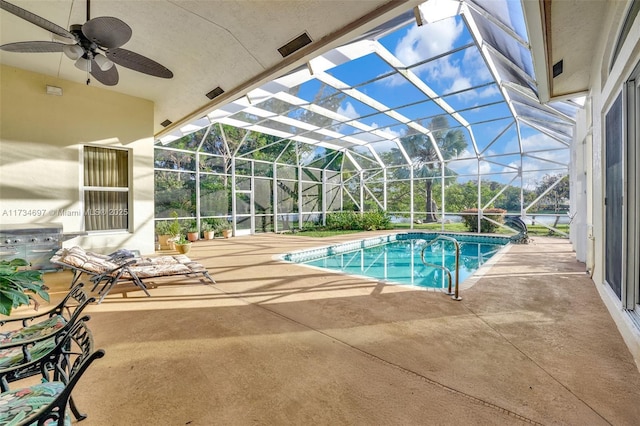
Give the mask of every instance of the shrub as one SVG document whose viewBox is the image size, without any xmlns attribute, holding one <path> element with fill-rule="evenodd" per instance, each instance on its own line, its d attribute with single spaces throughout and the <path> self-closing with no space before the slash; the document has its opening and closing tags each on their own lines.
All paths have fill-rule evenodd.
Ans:
<svg viewBox="0 0 640 426">
<path fill-rule="evenodd" d="M 360 219 L 358 214 L 352 211 L 344 211 L 342 212 L 336 212 L 328 214 L 327 213 L 326 224 L 327 229 L 332 230 L 344 230 L 361 229 L 360 224 Z"/>
<path fill-rule="evenodd" d="M 380 210 L 376 212 L 365 212 L 362 216 L 362 229 L 367 230 L 382 230 L 391 228 L 391 223 L 390 216 L 384 210 Z"/>
<path fill-rule="evenodd" d="M 380 210 L 381 211 L 367 212 L 362 214 L 352 211 L 346 211 L 327 214 L 326 223 L 326 229 L 331 230 L 374 230 L 391 229 L 391 221 L 387 212 Z"/>
<path fill-rule="evenodd" d="M 467 209 L 460 212 L 463 214 L 462 218 L 468 230 L 472 232 L 477 232 L 478 230 L 477 226 L 478 222 L 478 209 Z M 483 210 L 483 216 L 487 217 L 499 223 L 503 223 L 504 216 L 507 211 L 499 208 L 492 208 Z M 493 233 L 498 229 L 498 225 L 490 221 L 483 218 L 481 221 L 481 227 L 480 232 L 485 233 Z"/>
</svg>

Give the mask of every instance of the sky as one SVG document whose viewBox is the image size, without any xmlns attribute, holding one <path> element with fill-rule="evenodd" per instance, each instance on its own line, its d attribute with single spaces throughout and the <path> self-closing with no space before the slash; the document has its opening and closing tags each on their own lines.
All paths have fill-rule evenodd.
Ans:
<svg viewBox="0 0 640 426">
<path fill-rule="evenodd" d="M 510 94 L 518 111 L 528 121 L 515 121 L 503 94 L 508 91 L 495 82 L 494 75 L 500 75 L 509 84 L 518 85 L 533 94 L 530 87 L 535 88 L 532 59 L 528 49 L 516 41 L 517 36 L 526 43 L 524 18 L 518 1 L 500 0 L 473 0 L 488 8 L 502 24 L 515 30 L 510 34 L 471 10 L 463 16 L 451 16 L 448 11 L 458 9 L 460 2 L 448 0 L 430 0 L 421 6 L 424 25 L 418 26 L 412 14 L 405 25 L 372 40 L 364 39 L 342 47 L 310 61 L 309 65 L 277 80 L 277 87 L 288 87 L 285 97 L 270 96 L 229 117 L 284 132 L 292 131 L 295 139 L 347 144 L 356 143 L 350 149 L 375 162 L 375 156 L 357 144 L 369 144 L 380 154 L 398 147 L 398 139 L 426 128 L 433 117 L 444 114 L 446 109 L 458 112 L 459 120 L 450 117 L 449 125 L 461 130 L 466 136 L 467 148 L 458 153 L 448 166 L 459 174 L 462 181 L 476 178 L 478 172 L 491 175 L 487 179 L 507 183 L 522 166 L 524 187 L 533 187 L 546 174 L 556 174 L 568 171 L 570 130 L 558 138 L 553 138 L 533 127 L 546 125 L 555 120 L 553 116 L 526 103 L 526 96 Z M 485 39 L 490 58 L 487 63 L 476 46 L 474 37 Z M 302 117 L 323 129 L 319 131 L 286 120 Z M 291 108 L 284 118 L 274 119 L 267 115 Z M 523 71 L 517 72 L 498 57 L 507 57 Z M 248 94 L 251 100 L 274 91 L 265 87 L 262 93 Z M 338 141 L 333 132 L 338 132 L 353 139 Z M 295 96 L 299 103 L 290 104 L 286 96 Z M 311 104 L 320 106 L 324 111 L 310 111 Z M 362 160 L 361 166 L 366 167 L 373 163 Z M 404 165 L 404 159 L 398 158 L 396 165 Z"/>
<path fill-rule="evenodd" d="M 523 156 L 522 163 L 525 179 L 524 185 L 531 187 L 547 173 L 558 173 L 570 163 L 568 146 L 525 124 L 520 125 L 522 143 L 518 143 L 518 130 L 500 90 L 484 60 L 475 45 L 462 17 L 456 16 L 419 27 L 414 22 L 380 39 L 380 43 L 453 108 L 471 125 L 471 135 L 461 124 L 451 120 L 450 125 L 459 125 L 471 141 L 472 134 L 479 153 L 489 160 L 477 162 L 475 148 L 469 143 L 468 148 L 456 157 L 462 160 L 453 162 L 449 165 L 460 175 L 476 176 L 479 166 L 481 174 L 495 174 L 490 180 L 509 181 L 520 166 L 520 152 L 534 151 L 531 156 Z M 412 120 L 429 117 L 442 113 L 442 109 L 373 52 L 325 71 L 348 85 L 357 86 L 357 90 Z M 372 109 L 350 97 L 342 102 L 337 112 L 399 137 L 407 134 L 407 127 L 382 114 L 372 114 Z M 395 143 L 383 142 L 375 144 L 376 149 L 382 151 L 395 147 Z M 308 99 L 313 100 L 310 93 Z"/>
</svg>

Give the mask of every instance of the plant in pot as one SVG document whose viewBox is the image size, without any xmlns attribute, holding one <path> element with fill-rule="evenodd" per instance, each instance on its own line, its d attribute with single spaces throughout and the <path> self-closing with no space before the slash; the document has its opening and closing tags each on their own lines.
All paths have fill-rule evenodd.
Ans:
<svg viewBox="0 0 640 426">
<path fill-rule="evenodd" d="M 194 219 L 193 221 L 190 221 L 187 227 L 187 239 L 192 242 L 197 241 L 199 238 L 199 234 L 198 230 L 197 223 Z"/>
<path fill-rule="evenodd" d="M 0 314 L 6 315 L 10 315 L 12 309 L 24 305 L 29 305 L 33 300 L 35 310 L 40 306 L 38 302 L 31 294 L 37 295 L 47 302 L 50 300 L 47 292 L 47 288 L 44 284 L 42 271 L 19 269 L 30 264 L 25 259 L 14 259 L 9 261 L 5 260 L 0 260 Z"/>
<path fill-rule="evenodd" d="M 226 221 L 221 221 L 219 227 L 220 232 L 221 230 L 222 235 L 224 238 L 228 238 L 232 236 L 231 225 L 230 223 Z"/>
<path fill-rule="evenodd" d="M 174 241 L 175 245 L 175 248 L 178 252 L 182 254 L 186 254 L 190 251 L 192 243 L 192 242 L 186 239 L 184 235 L 180 235 L 178 239 Z"/>
<path fill-rule="evenodd" d="M 214 238 L 215 234 L 215 226 L 210 222 L 212 221 L 208 220 L 202 223 L 203 238 L 206 240 L 210 240 Z"/>
<path fill-rule="evenodd" d="M 169 249 L 171 250 L 175 249 L 174 240 L 178 238 L 181 233 L 181 227 L 178 221 L 178 215 L 174 210 L 171 214 L 172 220 L 166 221 L 160 221 L 156 223 L 156 230 L 158 237 L 158 241 L 161 247 L 161 249 L 165 250 Z"/>
</svg>

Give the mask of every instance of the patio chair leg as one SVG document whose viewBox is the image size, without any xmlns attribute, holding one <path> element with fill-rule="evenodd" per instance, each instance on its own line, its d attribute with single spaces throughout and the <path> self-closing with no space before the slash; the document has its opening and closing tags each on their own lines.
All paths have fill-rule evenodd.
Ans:
<svg viewBox="0 0 640 426">
<path fill-rule="evenodd" d="M 72 289 L 82 275 L 82 272 L 77 270 L 74 270 L 73 273 L 73 277 L 70 287 Z"/>
<path fill-rule="evenodd" d="M 69 402 L 69 406 L 73 414 L 77 421 L 79 421 L 83 420 L 87 418 L 87 415 L 85 414 L 80 413 L 74 401 L 73 396 L 70 396 Z"/>
<path fill-rule="evenodd" d="M 100 304 L 113 287 L 118 279 L 115 278 L 106 283 L 100 292 L 102 294 L 101 295 L 97 303 Z"/>
<path fill-rule="evenodd" d="M 135 274 L 131 273 L 134 283 L 145 292 L 146 295 L 150 297 L 151 296 L 147 289 L 146 285 L 138 278 Z"/>
<path fill-rule="evenodd" d="M 204 273 L 203 271 L 203 275 L 208 279 L 212 282 L 210 283 L 216 284 L 216 282 L 210 275 L 206 270 Z"/>
</svg>

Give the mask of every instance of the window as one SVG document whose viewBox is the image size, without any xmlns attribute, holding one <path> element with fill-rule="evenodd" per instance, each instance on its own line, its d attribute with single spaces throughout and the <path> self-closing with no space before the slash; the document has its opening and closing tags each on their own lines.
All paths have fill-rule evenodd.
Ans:
<svg viewBox="0 0 640 426">
<path fill-rule="evenodd" d="M 128 230 L 129 222 L 129 150 L 119 149 L 85 146 L 83 155 L 84 159 L 84 186 L 83 184 L 85 229 L 87 231 Z"/>
<path fill-rule="evenodd" d="M 630 31 L 635 19 L 638 15 L 640 11 L 640 0 L 634 0 L 630 7 L 626 17 L 620 33 L 616 44 L 614 50 L 613 56 L 610 65 L 610 70 L 612 69 L 620 52 L 625 41 Z"/>
</svg>

